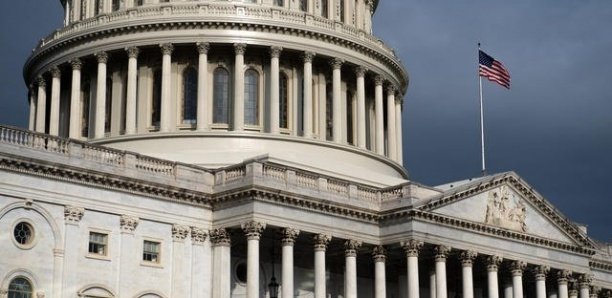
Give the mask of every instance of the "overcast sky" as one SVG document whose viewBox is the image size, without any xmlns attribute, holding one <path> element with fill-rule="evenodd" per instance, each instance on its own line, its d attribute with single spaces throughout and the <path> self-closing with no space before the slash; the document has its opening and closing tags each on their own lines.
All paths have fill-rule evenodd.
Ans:
<svg viewBox="0 0 612 298">
<path fill-rule="evenodd" d="M 588 225 L 590 235 L 600 240 L 612 241 L 612 112 L 612 1 L 568 0 L 496 0 L 443 1 L 439 0 L 381 0 L 374 21 L 375 34 L 396 49 L 410 75 L 410 85 L 404 100 L 404 161 L 412 179 L 430 186 L 480 175 L 480 139 L 477 64 L 477 43 L 481 41 L 483 50 L 506 65 L 512 76 L 511 91 L 483 80 L 488 173 L 515 171 L 573 221 Z M 21 74 L 24 61 L 38 40 L 60 26 L 63 18 L 59 0 L 22 0 L 12 2 L 11 9 L 0 10 L 0 103 L 0 123 L 25 127 L 27 123 L 27 92 Z"/>
</svg>

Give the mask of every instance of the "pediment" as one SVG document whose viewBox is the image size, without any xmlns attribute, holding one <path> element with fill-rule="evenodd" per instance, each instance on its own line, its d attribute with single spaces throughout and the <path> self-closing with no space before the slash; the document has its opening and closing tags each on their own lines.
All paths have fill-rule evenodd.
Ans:
<svg viewBox="0 0 612 298">
<path fill-rule="evenodd" d="M 513 173 L 496 176 L 459 187 L 448 192 L 418 209 L 447 216 L 529 235 L 539 238 L 551 240 L 571 245 L 592 247 L 592 243 L 579 229 L 576 225 L 568 221 L 560 212 Z"/>
</svg>

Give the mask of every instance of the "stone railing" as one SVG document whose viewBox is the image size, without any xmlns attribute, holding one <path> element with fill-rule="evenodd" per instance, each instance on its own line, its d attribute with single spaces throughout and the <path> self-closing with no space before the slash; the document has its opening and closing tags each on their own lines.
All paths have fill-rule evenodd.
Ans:
<svg viewBox="0 0 612 298">
<path fill-rule="evenodd" d="M 53 42 L 89 31 L 95 27 L 106 28 L 124 25 L 144 24 L 156 22 L 162 19 L 166 22 L 173 20 L 194 22 L 203 20 L 210 21 L 254 22 L 261 21 L 269 24 L 282 22 L 283 26 L 291 25 L 300 26 L 307 30 L 322 33 L 327 33 L 340 36 L 353 41 L 376 49 L 394 57 L 394 51 L 379 39 L 372 35 L 351 25 L 299 11 L 294 11 L 272 6 L 263 6 L 255 4 L 235 3 L 203 3 L 175 2 L 158 5 L 149 5 L 121 10 L 97 16 L 73 23 L 54 32 L 40 41 L 39 47 L 43 47 Z"/>
<path fill-rule="evenodd" d="M 64 154 L 68 154 L 69 142 L 68 140 L 43 134 L 8 126 L 0 126 L 0 142 L 12 144 L 25 147 L 33 148 L 39 150 L 59 153 Z"/>
</svg>

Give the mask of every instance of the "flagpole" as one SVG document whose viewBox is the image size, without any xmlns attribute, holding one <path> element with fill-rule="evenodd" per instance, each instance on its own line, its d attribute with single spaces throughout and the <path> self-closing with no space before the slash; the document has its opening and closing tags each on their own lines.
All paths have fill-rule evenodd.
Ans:
<svg viewBox="0 0 612 298">
<path fill-rule="evenodd" d="M 479 79 L 479 84 L 480 106 L 480 117 L 481 139 L 481 151 L 482 171 L 482 175 L 485 176 L 486 174 L 485 153 L 485 148 L 484 127 L 483 106 L 483 99 L 482 80 L 482 76 L 478 75 Z M 480 43 L 478 43 L 478 47 L 479 53 L 480 55 Z"/>
</svg>

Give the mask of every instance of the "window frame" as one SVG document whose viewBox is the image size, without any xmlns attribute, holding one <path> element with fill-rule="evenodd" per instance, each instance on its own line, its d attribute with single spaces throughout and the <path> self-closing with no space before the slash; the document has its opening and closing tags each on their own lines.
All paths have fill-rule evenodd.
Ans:
<svg viewBox="0 0 612 298">
<path fill-rule="evenodd" d="M 21 295 L 25 294 L 29 294 L 31 296 L 29 297 L 34 297 L 35 292 L 36 294 L 35 286 L 31 279 L 22 275 L 18 275 L 11 278 L 8 284 L 7 289 L 6 298 L 7 296 L 8 298 L 11 293 L 11 291 L 15 291 L 15 289 L 11 289 L 11 287 L 15 281 L 19 279 L 23 280 L 28 284 L 30 288 L 30 292 L 29 293 L 25 292 L 14 292 L 14 294 L 21 294 Z"/>
<path fill-rule="evenodd" d="M 11 226 L 11 238 L 14 244 L 19 248 L 23 250 L 28 250 L 32 248 L 37 244 L 38 240 L 37 234 L 37 230 L 36 226 L 33 221 L 27 218 L 20 218 L 15 220 Z M 22 223 L 29 226 L 31 230 L 31 234 L 29 243 L 21 244 L 15 237 L 14 232 L 17 226 Z"/>
<path fill-rule="evenodd" d="M 140 264 L 141 266 L 157 268 L 163 268 L 164 260 L 164 243 L 163 239 L 156 238 L 147 236 L 141 237 L 140 246 Z M 145 248 L 145 242 L 157 243 L 159 250 L 157 258 L 157 262 L 145 260 L 144 258 Z"/>
<path fill-rule="evenodd" d="M 233 95 L 233 79 L 232 77 L 233 73 L 229 67 L 224 64 L 221 63 L 217 64 L 213 64 L 210 74 L 210 79 L 209 83 L 211 87 L 209 95 L 210 93 L 209 117 L 211 125 L 211 129 L 229 129 L 230 125 L 232 121 L 232 103 L 231 99 Z M 227 123 L 219 122 L 215 122 L 215 74 L 218 70 L 224 70 L 227 74 L 227 97 L 226 95 Z"/>
<path fill-rule="evenodd" d="M 260 66 L 250 64 L 245 67 L 244 76 L 244 92 L 245 90 L 244 99 L 244 126 L 245 130 L 250 130 L 261 131 L 264 116 L 263 114 L 263 110 L 264 84 L 264 75 Z M 247 91 L 246 85 L 247 83 L 247 72 L 251 71 L 257 74 L 256 89 L 256 102 L 257 112 L 256 110 L 257 119 L 256 123 L 247 123 L 246 117 L 247 99 L 246 93 Z"/>
<path fill-rule="evenodd" d="M 87 253 L 86 257 L 89 258 L 105 260 L 110 260 L 110 238 L 111 234 L 110 231 L 103 230 L 97 229 L 91 229 L 88 231 L 87 246 Z M 104 250 L 104 254 L 93 252 L 90 251 L 91 241 L 92 243 L 91 238 L 92 234 L 97 234 L 106 236 L 105 237 Z"/>
<path fill-rule="evenodd" d="M 180 105 L 177 109 L 177 114 L 178 124 L 177 124 L 179 128 L 195 128 L 197 124 L 198 95 L 198 68 L 189 62 L 180 72 L 181 76 L 180 96 L 181 100 L 177 103 Z M 193 90 L 193 119 L 185 119 L 186 110 L 185 109 L 186 105 L 187 79 L 187 75 L 189 71 L 193 71 L 194 77 L 194 85 L 195 90 Z"/>
</svg>

